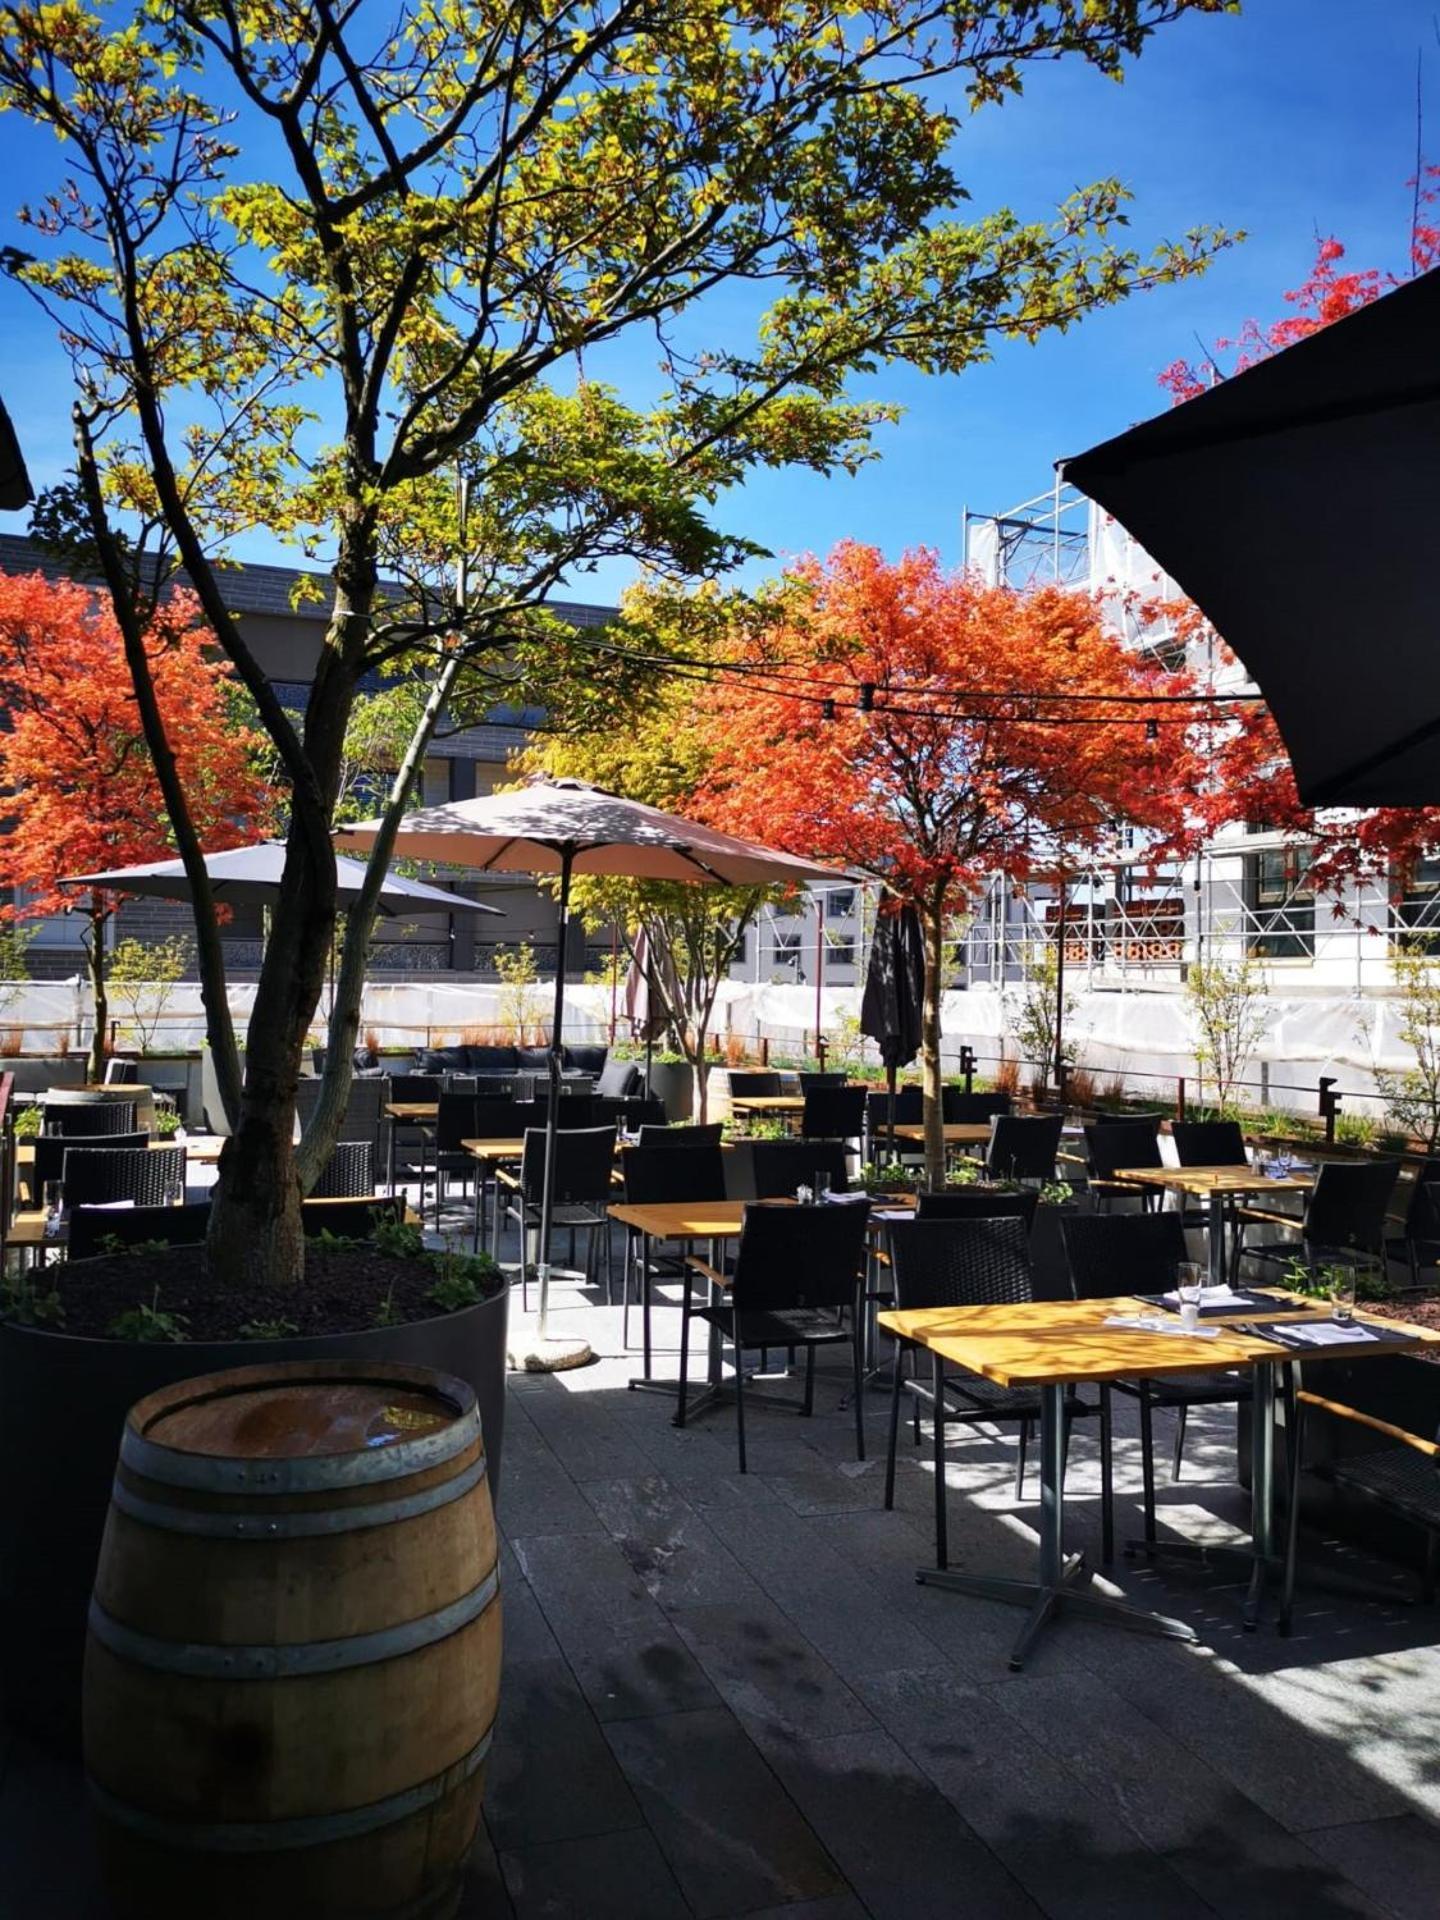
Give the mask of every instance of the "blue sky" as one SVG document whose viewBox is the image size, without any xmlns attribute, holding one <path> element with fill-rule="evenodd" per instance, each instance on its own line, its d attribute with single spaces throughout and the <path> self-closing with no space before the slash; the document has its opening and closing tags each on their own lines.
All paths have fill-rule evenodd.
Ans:
<svg viewBox="0 0 1440 1920">
<path fill-rule="evenodd" d="M 1440 48 L 1433 0 L 1249 0 L 1241 17 L 1190 18 L 1158 35 L 1121 87 L 1070 64 L 1035 72 L 1022 99 L 968 121 L 955 148 L 955 165 L 980 212 L 1005 203 L 1036 219 L 1082 182 L 1114 173 L 1135 191 L 1131 231 L 1140 245 L 1205 222 L 1248 230 L 1249 242 L 1221 257 L 1205 279 L 1136 299 L 1038 347 L 1003 346 L 992 365 L 958 378 L 932 379 L 892 369 L 864 388 L 905 406 L 904 420 L 881 435 L 883 458 L 854 479 L 797 474 L 759 475 L 721 505 L 720 522 L 783 555 L 826 550 L 845 535 L 870 541 L 893 553 L 922 542 L 959 561 L 961 510 L 999 511 L 1048 486 L 1056 457 L 1076 452 L 1163 406 L 1157 371 L 1253 316 L 1268 320 L 1280 310 L 1282 291 L 1305 278 L 1317 229 L 1343 239 L 1356 265 L 1400 266 L 1405 253 L 1415 138 L 1415 60 L 1423 49 L 1430 158 L 1440 161 Z M 57 478 L 68 455 L 68 370 L 44 323 L 13 288 L 0 282 L 3 393 L 38 484 Z M 34 148 L 10 115 L 0 120 L 0 172 L 19 199 Z M 607 364 L 605 377 L 649 388 L 654 374 L 640 345 Z M 577 597 L 606 599 L 624 585 L 626 569 L 612 566 L 571 583 Z M 242 557 L 282 560 L 284 553 L 254 542 Z M 0 238 L 26 240 L 1 216 Z"/>
</svg>

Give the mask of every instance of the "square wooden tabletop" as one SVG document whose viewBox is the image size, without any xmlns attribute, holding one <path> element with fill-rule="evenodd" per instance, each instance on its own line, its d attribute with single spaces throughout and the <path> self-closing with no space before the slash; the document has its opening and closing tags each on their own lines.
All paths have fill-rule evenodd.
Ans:
<svg viewBox="0 0 1440 1920">
<path fill-rule="evenodd" d="M 1238 1166 L 1193 1167 L 1167 1167 L 1147 1167 L 1116 1170 L 1110 1179 L 1186 1192 L 1192 1196 L 1207 1197 L 1217 1194 L 1243 1194 L 1268 1191 L 1283 1192 L 1309 1192 L 1314 1184 L 1314 1173 L 1272 1176 L 1258 1169 Z"/>
<path fill-rule="evenodd" d="M 989 1141 L 992 1130 L 988 1123 L 943 1123 L 942 1130 L 945 1145 L 978 1145 Z M 900 1123 L 892 1129 L 885 1125 L 883 1119 L 877 1123 L 881 1130 L 898 1138 L 923 1144 L 925 1134 L 923 1123 Z"/>
</svg>

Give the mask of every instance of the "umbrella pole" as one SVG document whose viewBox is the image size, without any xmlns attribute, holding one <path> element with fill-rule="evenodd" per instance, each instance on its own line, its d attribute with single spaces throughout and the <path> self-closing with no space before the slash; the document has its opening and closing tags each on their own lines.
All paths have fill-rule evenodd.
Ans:
<svg viewBox="0 0 1440 1920">
<path fill-rule="evenodd" d="M 893 1164 L 897 1159 L 895 1139 L 897 1084 L 898 1068 L 893 1062 L 887 1065 L 888 1110 L 887 1115 L 887 1161 Z"/>
<path fill-rule="evenodd" d="M 527 1371 L 551 1371 L 584 1364 L 591 1358 L 591 1350 L 584 1340 L 555 1340 L 550 1336 L 548 1324 L 552 1229 L 563 1059 L 563 1027 L 566 949 L 568 944 L 569 901 L 574 854 L 574 847 L 567 843 L 561 847 L 561 875 L 559 895 L 555 995 L 549 1063 L 549 1094 L 538 1242 L 537 1278 L 539 1290 L 538 1341 L 517 1360 L 512 1353 L 512 1363 Z"/>
</svg>

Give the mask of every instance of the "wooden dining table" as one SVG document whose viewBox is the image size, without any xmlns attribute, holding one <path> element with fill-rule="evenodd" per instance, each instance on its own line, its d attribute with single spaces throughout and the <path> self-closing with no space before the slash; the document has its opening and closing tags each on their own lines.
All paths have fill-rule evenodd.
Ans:
<svg viewBox="0 0 1440 1920">
<path fill-rule="evenodd" d="M 1296 1350 L 1247 1330 L 1257 1324 L 1335 1323 L 1327 1312 L 1281 1299 L 1275 1312 L 1205 1320 L 1203 1334 L 1116 1325 L 1106 1321 L 1155 1312 L 1133 1298 L 881 1312 L 878 1323 L 889 1332 L 1004 1387 L 1034 1388 L 1041 1406 L 1041 1503 L 1036 1578 L 1023 1580 L 947 1568 L 921 1568 L 915 1577 L 923 1584 L 1025 1607 L 1028 1615 L 1010 1656 L 1010 1669 L 1018 1671 L 1046 1626 L 1063 1614 L 1186 1641 L 1197 1637 L 1187 1623 L 1081 1587 L 1086 1572 L 1084 1554 L 1065 1555 L 1063 1491 L 1066 1389 L 1081 1385 L 1228 1370 L 1249 1371 L 1253 1380 L 1251 1447 L 1251 1542 L 1246 1548 L 1219 1548 L 1192 1542 L 1136 1543 L 1152 1554 L 1210 1561 L 1235 1556 L 1250 1570 L 1243 1624 L 1250 1630 L 1258 1624 L 1266 1588 L 1282 1567 L 1274 1545 L 1275 1392 L 1277 1371 L 1297 1362 Z M 1352 1324 L 1353 1339 L 1313 1349 L 1316 1359 L 1357 1359 L 1440 1345 L 1440 1333 L 1358 1311 Z M 945 1498 L 941 1474 L 935 1498 Z"/>
<path fill-rule="evenodd" d="M 1235 1200 L 1259 1193 L 1308 1193 L 1314 1184 L 1314 1172 L 1273 1176 L 1251 1166 L 1166 1166 L 1119 1169 L 1110 1178 L 1116 1182 L 1133 1183 L 1137 1188 L 1150 1191 L 1172 1191 L 1207 1203 L 1209 1275 L 1211 1285 L 1225 1284 L 1227 1277 L 1226 1229 Z"/>
</svg>

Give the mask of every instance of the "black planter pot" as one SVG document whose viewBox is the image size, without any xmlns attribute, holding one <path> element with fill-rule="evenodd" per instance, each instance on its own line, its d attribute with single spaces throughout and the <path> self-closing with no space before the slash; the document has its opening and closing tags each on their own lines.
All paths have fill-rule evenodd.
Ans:
<svg viewBox="0 0 1440 1920">
<path fill-rule="evenodd" d="M 498 1501 L 503 1435 L 508 1287 L 504 1292 L 454 1314 L 388 1328 L 279 1340 L 143 1344 L 74 1337 L 37 1328 L 0 1325 L 0 1683 L 6 1720 L 61 1751 L 78 1753 L 81 1668 L 88 1606 L 124 1418 L 141 1397 L 175 1381 L 267 1360 L 365 1359 L 425 1366 L 457 1376 L 475 1387 L 481 1413 L 492 1497 Z"/>
<path fill-rule="evenodd" d="M 1327 1463 L 1388 1444 L 1371 1430 L 1310 1406 L 1305 1415 L 1305 1472 L 1301 1481 L 1301 1521 L 1319 1531 L 1373 1551 L 1400 1564 L 1421 1568 L 1424 1560 L 1423 1530 L 1389 1515 L 1361 1497 L 1334 1487 L 1322 1475 Z M 1406 1354 L 1390 1354 L 1368 1359 L 1305 1363 L 1304 1378 L 1308 1389 L 1324 1397 L 1374 1415 L 1428 1440 L 1440 1429 L 1440 1366 Z M 1238 1465 L 1241 1484 L 1250 1485 L 1250 1407 L 1243 1402 L 1239 1409 Z M 1277 1483 L 1278 1501 L 1283 1510 L 1288 1496 L 1288 1468 L 1282 1448 Z"/>
</svg>

